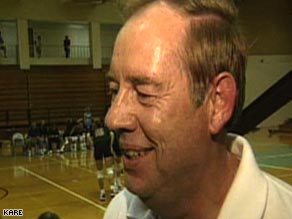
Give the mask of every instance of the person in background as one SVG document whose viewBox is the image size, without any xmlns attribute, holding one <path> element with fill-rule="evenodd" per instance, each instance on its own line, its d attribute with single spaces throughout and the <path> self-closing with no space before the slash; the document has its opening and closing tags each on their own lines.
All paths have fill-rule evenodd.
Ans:
<svg viewBox="0 0 292 219">
<path fill-rule="evenodd" d="M 28 151 L 28 156 L 35 155 L 39 150 L 39 143 L 40 143 L 39 139 L 41 135 L 40 130 L 35 121 L 34 120 L 31 124 L 31 125 L 28 130 L 28 134 L 27 138 L 28 148 L 27 153 Z"/>
<path fill-rule="evenodd" d="M 4 40 L 2 34 L 1 30 L 0 33 L 0 50 L 4 51 L 3 52 L 3 55 L 6 59 L 7 57 L 6 48 Z"/>
<path fill-rule="evenodd" d="M 83 121 L 84 121 L 84 125 L 86 129 L 87 134 L 88 133 L 91 133 L 92 129 L 93 121 L 92 115 L 90 107 L 86 107 L 84 110 Z"/>
<path fill-rule="evenodd" d="M 42 40 L 40 35 L 38 35 L 36 40 L 35 41 L 35 47 L 36 53 L 38 58 L 40 58 L 42 54 Z"/>
<path fill-rule="evenodd" d="M 116 133 L 112 131 L 110 131 L 111 141 L 110 147 L 112 155 L 113 155 L 113 184 L 111 188 L 113 195 L 115 195 L 120 191 L 123 189 L 123 185 L 121 181 L 121 175 L 123 171 L 123 168 L 121 160 L 121 152 L 118 140 L 118 137 Z"/>
<path fill-rule="evenodd" d="M 258 165 L 249 142 L 244 137 L 227 132 L 236 119 L 242 108 L 244 97 L 245 73 L 247 56 L 245 43 L 238 29 L 237 11 L 233 0 L 191 0 L 185 1 L 167 0 L 130 1 L 138 4 L 123 7 L 129 17 L 116 39 L 109 74 L 109 87 L 112 94 L 111 106 L 105 118 L 107 127 L 118 134 L 125 174 L 125 190 L 121 191 L 110 203 L 104 215 L 104 219 L 138 219 L 142 218 L 169 219 L 288 219 L 292 219 L 292 187 L 284 182 L 261 170 Z"/>
<path fill-rule="evenodd" d="M 102 123 L 97 121 L 95 127 L 95 131 L 93 140 L 94 144 L 94 156 L 96 163 L 97 173 L 97 177 L 100 191 L 99 198 L 100 201 L 104 201 L 106 200 L 105 177 L 108 176 L 111 187 L 111 197 L 117 194 L 120 188 L 118 186 L 119 180 L 116 178 L 119 177 L 118 169 L 116 167 L 112 152 L 113 148 L 114 140 L 114 136 L 107 127 L 103 126 Z"/>
<path fill-rule="evenodd" d="M 68 35 L 66 35 L 64 40 L 63 41 L 63 45 L 66 59 L 67 58 L 71 57 L 70 56 L 70 50 L 71 44 L 71 40 L 70 40 Z"/>
<path fill-rule="evenodd" d="M 37 125 L 40 133 L 39 140 L 39 153 L 42 155 L 46 153 L 48 149 L 48 140 L 47 136 L 48 132 L 48 125 L 45 120 L 41 120 Z"/>
<path fill-rule="evenodd" d="M 61 141 L 60 137 L 59 130 L 55 122 L 53 122 L 49 125 L 47 134 L 48 138 L 48 154 L 52 154 L 54 152 L 59 152 L 60 148 Z"/>
<path fill-rule="evenodd" d="M 53 212 L 48 211 L 46 212 L 45 212 L 40 215 L 39 215 L 38 219 L 60 219 L 59 215 L 57 215 L 57 214 Z"/>
<path fill-rule="evenodd" d="M 63 136 L 65 138 L 71 136 L 72 136 L 74 128 L 78 123 L 76 122 L 78 121 L 72 118 L 69 118 L 67 121 Z"/>
<path fill-rule="evenodd" d="M 63 144 L 61 146 L 60 151 L 63 152 L 67 151 L 71 151 L 72 147 L 72 141 L 71 136 L 73 132 L 73 128 L 74 128 L 76 124 L 77 126 L 77 121 L 75 120 L 72 119 L 74 118 L 69 118 L 67 121 L 65 129 L 63 135 Z"/>
</svg>

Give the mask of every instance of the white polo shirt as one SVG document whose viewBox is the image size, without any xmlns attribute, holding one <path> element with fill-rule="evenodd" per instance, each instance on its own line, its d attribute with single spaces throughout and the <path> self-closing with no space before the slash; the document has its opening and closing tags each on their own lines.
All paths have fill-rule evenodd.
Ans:
<svg viewBox="0 0 292 219">
<path fill-rule="evenodd" d="M 227 139 L 230 143 L 231 152 L 237 155 L 240 160 L 240 164 L 234 180 L 230 189 L 229 190 L 219 214 L 218 219 L 292 219 L 292 187 L 284 182 L 260 170 L 257 164 L 250 145 L 243 137 L 237 135 L 229 134 Z M 110 203 L 104 216 L 104 219 L 156 219 L 151 210 L 135 195 L 125 189 L 116 196 Z"/>
</svg>

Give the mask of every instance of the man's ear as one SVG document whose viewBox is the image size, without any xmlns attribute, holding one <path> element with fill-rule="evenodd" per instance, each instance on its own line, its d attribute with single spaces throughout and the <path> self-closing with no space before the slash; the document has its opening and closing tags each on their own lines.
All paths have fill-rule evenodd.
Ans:
<svg viewBox="0 0 292 219">
<path fill-rule="evenodd" d="M 215 77 L 212 82 L 212 88 L 211 95 L 209 98 L 209 114 L 210 112 L 209 129 L 210 133 L 214 135 L 218 134 L 229 120 L 231 118 L 236 100 L 237 92 L 235 80 L 231 74 L 227 72 L 222 72 Z"/>
</svg>

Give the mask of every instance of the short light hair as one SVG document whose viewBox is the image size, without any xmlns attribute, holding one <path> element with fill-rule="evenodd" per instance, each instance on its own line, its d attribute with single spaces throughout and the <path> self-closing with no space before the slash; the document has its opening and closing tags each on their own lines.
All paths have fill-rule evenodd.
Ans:
<svg viewBox="0 0 292 219">
<path fill-rule="evenodd" d="M 245 42 L 238 28 L 237 19 L 237 10 L 234 4 L 233 0 L 124 0 L 119 6 L 124 14 L 128 19 L 138 11 L 142 10 L 147 5 L 154 2 L 159 1 L 165 2 L 188 17 L 190 22 L 186 30 L 186 35 L 184 43 L 180 49 L 181 56 L 186 70 L 189 73 L 191 93 L 196 106 L 202 105 L 205 99 L 213 78 L 220 73 L 225 71 L 232 74 L 236 83 L 237 89 L 237 97 L 232 118 L 226 125 L 227 128 L 236 121 L 240 114 L 243 106 L 245 94 L 245 73 L 247 58 Z"/>
</svg>

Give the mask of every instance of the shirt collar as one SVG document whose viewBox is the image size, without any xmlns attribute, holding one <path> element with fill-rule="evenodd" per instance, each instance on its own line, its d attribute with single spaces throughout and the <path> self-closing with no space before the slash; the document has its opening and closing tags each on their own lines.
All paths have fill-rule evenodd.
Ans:
<svg viewBox="0 0 292 219">
<path fill-rule="evenodd" d="M 127 214 L 127 219 L 156 219 L 155 215 L 153 213 L 140 199 L 140 198 L 135 195 L 131 193 L 127 190 L 125 190 L 125 193 L 131 194 L 130 197 L 131 197 L 129 201 L 129 206 Z"/>
<path fill-rule="evenodd" d="M 262 218 L 263 212 L 265 211 L 266 201 L 268 193 L 268 184 L 257 164 L 253 153 L 250 144 L 242 137 L 233 134 L 229 134 L 228 139 L 231 144 L 231 152 L 237 155 L 241 161 L 233 182 L 222 207 L 219 215 L 218 219 L 234 218 L 239 219 L 257 219 Z"/>
</svg>

